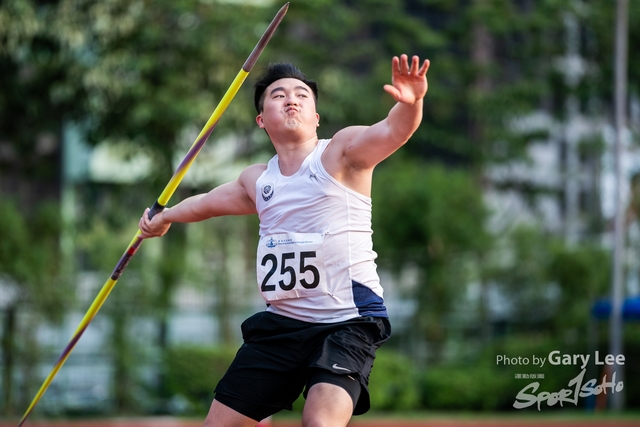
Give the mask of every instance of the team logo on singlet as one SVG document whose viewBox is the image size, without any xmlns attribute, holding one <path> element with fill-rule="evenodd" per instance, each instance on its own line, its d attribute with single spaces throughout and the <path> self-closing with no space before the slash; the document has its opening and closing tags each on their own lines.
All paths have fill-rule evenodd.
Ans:
<svg viewBox="0 0 640 427">
<path fill-rule="evenodd" d="M 273 197 L 274 193 L 274 184 L 270 183 L 266 183 L 268 184 L 263 185 L 261 189 L 261 193 L 262 197 L 265 202 L 270 200 Z"/>
</svg>

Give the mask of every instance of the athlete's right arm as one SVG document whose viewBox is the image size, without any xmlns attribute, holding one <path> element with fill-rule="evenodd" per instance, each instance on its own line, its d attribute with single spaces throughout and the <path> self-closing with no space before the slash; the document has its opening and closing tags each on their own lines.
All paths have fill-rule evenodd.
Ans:
<svg viewBox="0 0 640 427">
<path fill-rule="evenodd" d="M 255 187 L 257 179 L 266 168 L 266 165 L 257 164 L 250 166 L 244 170 L 236 180 L 221 185 L 208 192 L 190 197 L 185 199 L 171 208 L 167 208 L 149 220 L 148 215 L 149 209 L 147 208 L 139 222 L 139 228 L 141 232 L 141 237 L 146 238 L 164 236 L 173 222 L 181 222 L 185 223 L 202 221 L 213 217 L 229 215 L 245 215 L 257 213 L 255 202 L 256 191 Z"/>
</svg>

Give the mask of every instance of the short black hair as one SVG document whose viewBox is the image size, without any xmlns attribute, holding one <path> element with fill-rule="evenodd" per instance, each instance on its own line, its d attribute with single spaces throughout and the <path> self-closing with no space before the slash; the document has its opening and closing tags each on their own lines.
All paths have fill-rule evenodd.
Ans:
<svg viewBox="0 0 640 427">
<path fill-rule="evenodd" d="M 254 86 L 254 104 L 257 112 L 261 113 L 263 109 L 264 99 L 266 88 L 274 82 L 284 78 L 294 78 L 299 80 L 306 84 L 312 90 L 316 104 L 318 99 L 318 91 L 316 82 L 308 79 L 302 71 L 292 64 L 288 63 L 270 63 L 261 76 L 259 77 Z"/>
</svg>

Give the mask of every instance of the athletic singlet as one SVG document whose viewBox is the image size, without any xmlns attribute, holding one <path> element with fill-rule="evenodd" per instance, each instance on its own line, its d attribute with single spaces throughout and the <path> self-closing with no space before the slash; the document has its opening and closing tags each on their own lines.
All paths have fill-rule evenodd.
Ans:
<svg viewBox="0 0 640 427">
<path fill-rule="evenodd" d="M 260 239 L 257 252 L 257 269 L 258 287 L 271 312 L 303 321 L 325 323 L 338 322 L 361 316 L 387 317 L 382 288 L 376 270 L 375 259 L 377 255 L 373 250 L 371 220 L 371 199 L 344 186 L 328 174 L 322 165 L 321 156 L 331 140 L 319 140 L 313 152 L 309 154 L 295 174 L 284 177 L 280 171 L 276 154 L 256 182 L 256 203 L 260 224 Z"/>
</svg>

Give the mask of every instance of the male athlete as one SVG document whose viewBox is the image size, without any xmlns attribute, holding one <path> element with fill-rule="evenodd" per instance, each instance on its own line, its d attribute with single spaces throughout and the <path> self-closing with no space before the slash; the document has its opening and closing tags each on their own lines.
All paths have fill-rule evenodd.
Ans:
<svg viewBox="0 0 640 427">
<path fill-rule="evenodd" d="M 397 102 L 385 119 L 371 126 L 352 126 L 339 131 L 330 139 L 318 140 L 317 85 L 291 64 L 271 64 L 255 86 L 256 123 L 269 135 L 277 154 L 267 163 L 249 166 L 235 180 L 215 188 L 207 193 L 191 197 L 149 219 L 146 210 L 138 225 L 144 238 L 165 235 L 172 222 L 196 222 L 219 216 L 259 214 L 260 224 L 257 258 L 257 284 L 268 308 L 248 319 L 242 324 L 243 344 L 225 375 L 215 389 L 215 396 L 204 425 L 208 427 L 253 427 L 261 420 L 283 409 L 289 409 L 302 392 L 306 399 L 302 417 L 303 427 L 346 426 L 352 415 L 362 414 L 369 409 L 368 381 L 376 350 L 390 335 L 390 326 L 377 273 L 371 235 L 371 184 L 374 167 L 407 142 L 421 122 L 423 99 L 427 91 L 428 59 L 421 64 L 417 56 L 392 58 L 392 84 L 383 87 Z"/>
</svg>

